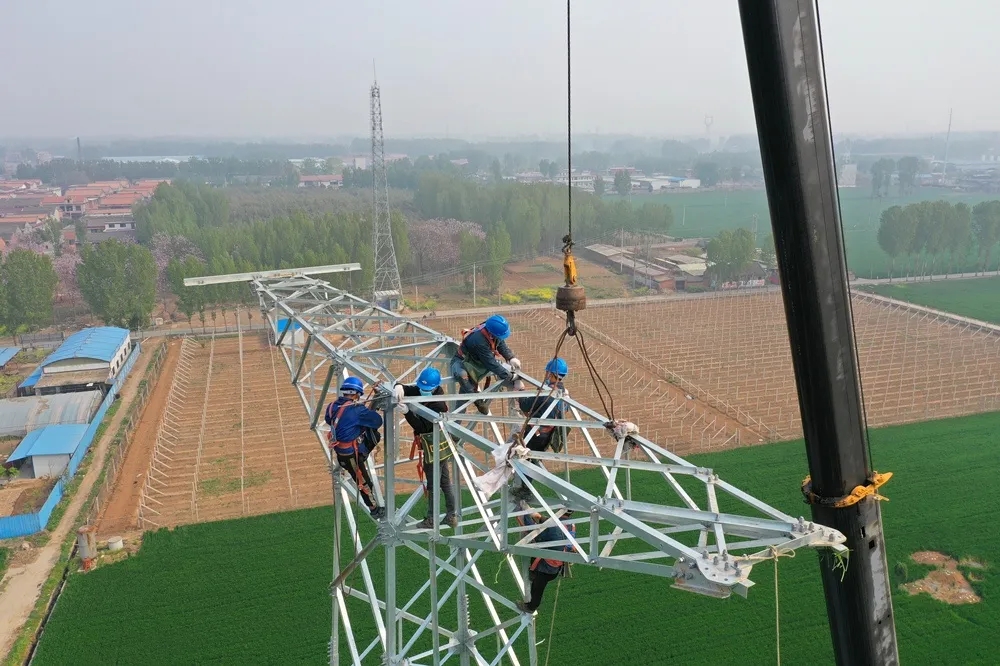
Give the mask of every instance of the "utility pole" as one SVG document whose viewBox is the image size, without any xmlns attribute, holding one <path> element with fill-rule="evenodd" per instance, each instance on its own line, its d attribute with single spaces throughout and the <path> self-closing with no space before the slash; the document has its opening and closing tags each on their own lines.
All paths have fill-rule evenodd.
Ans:
<svg viewBox="0 0 1000 666">
<path fill-rule="evenodd" d="M 814 520 L 845 533 L 851 555 L 846 571 L 837 571 L 833 557 L 819 556 L 835 658 L 839 665 L 896 665 L 899 661 L 879 501 L 870 495 L 850 506 L 834 506 L 857 486 L 870 486 L 873 477 L 860 391 L 860 376 L 855 348 L 827 98 L 817 0 L 739 0 L 741 21 L 784 300 L 814 501 L 810 504 Z"/>
<path fill-rule="evenodd" d="M 472 267 L 473 275 L 473 307 L 477 307 L 476 280 L 476 265 L 474 262 Z"/>
</svg>

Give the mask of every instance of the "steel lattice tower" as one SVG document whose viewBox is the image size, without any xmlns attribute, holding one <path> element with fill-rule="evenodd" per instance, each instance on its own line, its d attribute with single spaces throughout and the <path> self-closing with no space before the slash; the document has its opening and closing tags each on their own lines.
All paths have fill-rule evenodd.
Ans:
<svg viewBox="0 0 1000 666">
<path fill-rule="evenodd" d="M 388 196 L 387 176 L 384 151 L 384 140 L 379 86 L 376 81 L 370 89 L 370 111 L 372 147 L 373 195 L 373 239 L 374 277 L 372 289 L 373 301 L 394 310 L 401 295 L 401 283 L 392 236 Z"/>
</svg>

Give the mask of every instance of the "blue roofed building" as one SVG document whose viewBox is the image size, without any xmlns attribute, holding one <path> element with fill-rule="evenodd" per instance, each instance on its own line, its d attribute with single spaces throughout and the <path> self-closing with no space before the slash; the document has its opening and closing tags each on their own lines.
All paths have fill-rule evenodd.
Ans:
<svg viewBox="0 0 1000 666">
<path fill-rule="evenodd" d="M 29 375 L 19 386 L 18 395 L 25 396 L 99 390 L 105 393 L 110 389 L 133 349 L 128 329 L 113 327 L 95 327 L 81 330 L 70 336 Z"/>
<path fill-rule="evenodd" d="M 8 458 L 7 463 L 19 467 L 21 478 L 59 477 L 65 471 L 73 454 L 81 444 L 88 426 L 88 424 L 70 424 L 48 425 L 29 432 Z"/>
</svg>

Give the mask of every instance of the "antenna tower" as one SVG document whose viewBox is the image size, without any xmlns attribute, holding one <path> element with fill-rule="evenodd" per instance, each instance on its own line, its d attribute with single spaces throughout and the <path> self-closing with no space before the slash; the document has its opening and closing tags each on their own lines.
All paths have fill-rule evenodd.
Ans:
<svg viewBox="0 0 1000 666">
<path fill-rule="evenodd" d="M 391 310 L 397 309 L 401 293 L 401 283 L 392 236 L 389 207 L 386 165 L 385 161 L 383 128 L 379 87 L 376 79 L 370 90 L 370 106 L 372 147 L 373 195 L 373 247 L 374 264 L 373 301 Z"/>
<path fill-rule="evenodd" d="M 711 149 L 711 135 L 710 128 L 714 121 L 714 117 L 710 115 L 706 115 L 704 119 L 704 123 L 706 128 L 706 137 L 709 142 L 709 149 Z"/>
<path fill-rule="evenodd" d="M 948 154 L 950 141 L 950 137 L 952 125 L 952 119 L 953 109 L 949 109 L 949 118 L 944 155 L 944 162 L 942 166 L 942 183 L 947 177 L 947 172 Z"/>
</svg>

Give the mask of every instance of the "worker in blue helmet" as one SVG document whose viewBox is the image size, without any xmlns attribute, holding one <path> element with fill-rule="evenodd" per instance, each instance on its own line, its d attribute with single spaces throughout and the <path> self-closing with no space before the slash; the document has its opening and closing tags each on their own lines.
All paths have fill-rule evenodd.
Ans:
<svg viewBox="0 0 1000 666">
<path fill-rule="evenodd" d="M 518 398 L 518 407 L 529 420 L 520 436 L 525 446 L 530 450 L 540 452 L 550 449 L 558 453 L 565 449 L 564 431 L 556 425 L 533 425 L 530 419 L 563 419 L 565 415 L 563 398 L 568 397 L 563 382 L 568 373 L 568 364 L 561 358 L 556 357 L 550 360 L 545 367 L 545 375 L 540 394 Z M 512 487 L 513 498 L 520 504 L 530 499 L 531 495 L 520 477 L 516 477 Z M 533 463 L 540 464 L 538 460 Z"/>
<path fill-rule="evenodd" d="M 512 330 L 506 319 L 500 315 L 492 315 L 479 325 L 463 331 L 463 338 L 455 355 L 452 360 L 450 368 L 453 376 L 460 386 L 462 393 L 473 393 L 479 391 L 479 382 L 492 375 L 503 381 L 509 381 L 521 367 L 521 362 L 511 351 L 506 342 Z M 474 403 L 481 414 L 489 414 L 489 409 L 487 400 L 478 400 Z M 505 359 L 510 365 L 510 371 L 497 359 Z"/>
<path fill-rule="evenodd" d="M 384 507 L 378 506 L 374 493 L 374 487 L 367 463 L 367 459 L 379 442 L 380 436 L 378 430 L 383 424 L 382 415 L 363 404 L 360 399 L 364 392 L 364 385 L 358 377 L 348 376 L 340 385 L 338 398 L 327 406 L 324 416 L 325 421 L 330 427 L 328 438 L 332 453 L 336 456 L 337 464 L 348 473 L 357 485 L 361 496 L 374 519 L 381 519 L 385 514 Z"/>
<path fill-rule="evenodd" d="M 418 475 L 423 482 L 428 504 L 426 517 L 416 527 L 423 529 L 433 528 L 432 499 L 436 492 L 434 484 L 434 451 L 433 422 L 417 414 L 400 401 L 405 397 L 444 395 L 444 391 L 441 385 L 441 374 L 436 368 L 426 368 L 420 374 L 414 384 L 397 383 L 394 387 L 393 392 L 399 409 L 415 434 L 410 454 L 411 459 L 419 451 Z M 455 509 L 456 500 L 448 462 L 451 457 L 451 451 L 442 438 L 439 444 L 439 461 L 440 485 L 443 493 L 446 513 L 442 525 L 455 528 L 458 522 Z M 448 404 L 443 400 L 420 403 L 436 413 L 444 413 L 448 411 Z"/>
<path fill-rule="evenodd" d="M 530 419 L 538 418 L 557 419 L 564 419 L 564 404 L 561 398 L 568 397 L 563 382 L 568 373 L 568 365 L 564 359 L 556 357 L 550 360 L 545 367 L 545 377 L 540 395 L 518 398 L 518 405 L 522 413 Z M 538 426 L 538 429 L 524 444 L 533 451 L 543 451 L 548 448 L 560 452 L 564 447 L 562 432 L 556 425 Z M 527 438 L 533 427 L 530 422 L 522 436 Z"/>
</svg>

